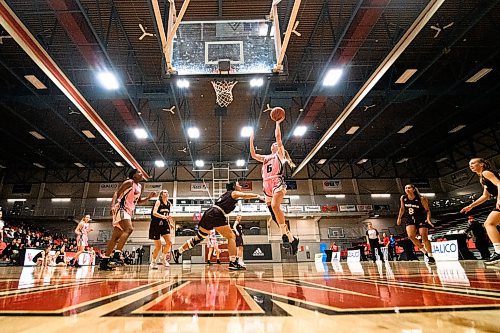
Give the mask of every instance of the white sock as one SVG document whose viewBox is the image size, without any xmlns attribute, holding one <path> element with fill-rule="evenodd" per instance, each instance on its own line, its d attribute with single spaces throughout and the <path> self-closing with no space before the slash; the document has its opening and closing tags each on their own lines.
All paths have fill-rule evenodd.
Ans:
<svg viewBox="0 0 500 333">
<path fill-rule="evenodd" d="M 495 253 L 500 254 L 500 243 L 493 243 Z"/>
</svg>

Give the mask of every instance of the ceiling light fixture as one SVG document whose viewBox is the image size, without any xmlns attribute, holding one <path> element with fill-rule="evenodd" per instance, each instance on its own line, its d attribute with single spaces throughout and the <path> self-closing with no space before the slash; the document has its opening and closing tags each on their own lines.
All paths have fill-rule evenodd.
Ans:
<svg viewBox="0 0 500 333">
<path fill-rule="evenodd" d="M 408 131 L 414 127 L 411 125 L 406 125 L 397 132 L 399 134 L 403 134 L 407 132 Z"/>
<path fill-rule="evenodd" d="M 321 159 L 316 163 L 319 165 L 324 165 L 322 164 L 326 163 L 327 159 Z"/>
<path fill-rule="evenodd" d="M 484 68 L 478 71 L 478 72 L 468 79 L 465 81 L 468 83 L 475 83 L 486 75 L 494 69 L 491 68 Z"/>
<path fill-rule="evenodd" d="M 360 165 L 365 163 L 369 160 L 365 158 L 360 160 L 356 163 L 359 165 Z"/>
<path fill-rule="evenodd" d="M 108 90 L 116 90 L 119 88 L 119 84 L 117 79 L 115 75 L 112 73 L 108 71 L 105 71 L 97 73 L 97 77 L 103 87 Z"/>
<path fill-rule="evenodd" d="M 141 128 L 138 128 L 134 129 L 134 131 L 135 136 L 139 139 L 144 139 L 148 138 L 148 135 L 145 129 Z"/>
<path fill-rule="evenodd" d="M 305 126 L 297 126 L 294 131 L 293 134 L 293 135 L 297 137 L 301 137 L 306 133 L 307 129 L 307 127 Z"/>
<path fill-rule="evenodd" d="M 189 88 L 190 84 L 188 80 L 184 79 L 179 79 L 181 80 L 177 80 L 177 87 L 180 88 Z"/>
<path fill-rule="evenodd" d="M 24 78 L 32 84 L 36 89 L 41 90 L 47 89 L 47 86 L 43 83 L 34 75 L 25 75 Z"/>
<path fill-rule="evenodd" d="M 250 86 L 253 87 L 259 87 L 263 86 L 264 82 L 263 78 L 254 78 L 250 80 Z"/>
<path fill-rule="evenodd" d="M 46 139 L 44 136 L 39 133 L 35 131 L 29 131 L 30 134 L 34 137 L 39 140 L 42 140 Z"/>
<path fill-rule="evenodd" d="M 241 167 L 245 166 L 245 161 L 242 159 L 240 159 L 236 161 L 236 165 L 239 167 Z"/>
<path fill-rule="evenodd" d="M 467 126 L 465 125 L 459 125 L 449 131 L 448 133 L 455 133 L 461 130 Z"/>
<path fill-rule="evenodd" d="M 115 165 L 119 167 L 123 167 L 124 165 L 122 162 L 118 161 L 113 163 L 115 164 Z"/>
<path fill-rule="evenodd" d="M 164 161 L 160 160 L 157 160 L 154 162 L 156 167 L 161 168 L 165 167 L 165 165 Z"/>
<path fill-rule="evenodd" d="M 361 127 L 357 126 L 353 126 L 345 133 L 348 135 L 352 135 Z"/>
<path fill-rule="evenodd" d="M 83 164 L 79 162 L 76 162 L 73 164 L 80 168 L 85 168 L 85 164 L 84 166 Z"/>
<path fill-rule="evenodd" d="M 408 69 L 394 82 L 398 84 L 403 84 L 407 82 L 417 71 L 417 69 Z"/>
<path fill-rule="evenodd" d="M 187 131 L 189 139 L 190 138 L 199 138 L 200 136 L 200 132 L 198 128 L 196 127 L 189 127 Z"/>
<path fill-rule="evenodd" d="M 251 134 L 253 130 L 253 128 L 249 126 L 246 126 L 242 128 L 240 133 L 241 137 L 250 137 Z"/>
<path fill-rule="evenodd" d="M 82 130 L 82 132 L 87 138 L 92 139 L 93 139 L 97 137 L 89 130 Z"/>
<path fill-rule="evenodd" d="M 39 163 L 34 162 L 36 163 L 33 163 L 33 165 L 39 168 L 43 168 L 42 169 L 46 167 Z"/>
<path fill-rule="evenodd" d="M 202 160 L 196 160 L 195 162 L 195 166 L 198 167 L 203 167 L 204 165 L 204 161 Z"/>
<path fill-rule="evenodd" d="M 323 85 L 326 86 L 333 86 L 337 84 L 341 77 L 343 72 L 343 70 L 341 69 L 335 68 L 337 69 L 331 69 L 327 72 L 323 81 Z"/>
</svg>

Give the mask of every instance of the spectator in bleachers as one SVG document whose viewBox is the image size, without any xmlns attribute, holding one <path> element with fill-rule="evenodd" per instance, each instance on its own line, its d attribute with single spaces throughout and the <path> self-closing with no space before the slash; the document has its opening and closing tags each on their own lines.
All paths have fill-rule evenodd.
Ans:
<svg viewBox="0 0 500 333">
<path fill-rule="evenodd" d="M 492 197 L 497 197 L 495 207 L 491 213 L 488 216 L 484 224 L 488 235 L 493 244 L 495 253 L 489 258 L 491 259 L 485 261 L 485 264 L 494 264 L 500 262 L 500 233 L 497 227 L 500 223 L 500 197 L 498 197 L 500 185 L 500 174 L 492 169 L 489 163 L 484 158 L 472 158 L 469 163 L 470 170 L 475 173 L 480 177 L 480 184 L 484 187 L 483 194 L 476 200 L 461 210 L 461 213 L 467 213 L 473 208 L 485 202 Z"/>
<path fill-rule="evenodd" d="M 471 214 L 468 218 L 469 227 L 463 232 L 467 234 L 471 233 L 473 234 L 474 242 L 477 249 L 480 252 L 482 260 L 488 260 L 491 255 L 488 248 L 489 246 L 489 241 L 485 230 L 482 224 L 475 220 Z"/>
<path fill-rule="evenodd" d="M 0 242 L 3 242 L 3 231 L 5 224 L 2 218 L 3 218 L 3 213 L 0 209 Z"/>
</svg>

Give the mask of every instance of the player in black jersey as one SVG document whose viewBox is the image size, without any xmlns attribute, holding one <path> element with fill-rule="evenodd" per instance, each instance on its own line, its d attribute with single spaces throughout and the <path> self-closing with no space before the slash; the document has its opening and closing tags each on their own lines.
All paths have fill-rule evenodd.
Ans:
<svg viewBox="0 0 500 333">
<path fill-rule="evenodd" d="M 213 228 L 220 234 L 228 240 L 228 249 L 230 262 L 229 267 L 230 270 L 244 270 L 245 268 L 238 263 L 237 252 L 235 240 L 235 235 L 229 224 L 227 215 L 235 209 L 238 199 L 252 199 L 257 198 L 263 201 L 266 200 L 261 196 L 254 193 L 245 193 L 241 192 L 242 186 L 236 181 L 226 184 L 227 191 L 218 198 L 213 206 L 204 212 L 202 217 L 198 225 L 198 234 L 186 242 L 179 248 L 173 251 L 173 258 L 177 264 L 182 253 L 192 248 L 203 241 L 208 235 Z"/>
<path fill-rule="evenodd" d="M 165 242 L 162 253 L 162 258 L 164 266 L 169 267 L 168 256 L 172 247 L 171 230 L 174 230 L 172 217 L 170 215 L 171 204 L 168 198 L 168 190 L 162 190 L 151 212 L 151 219 L 149 233 L 149 239 L 154 240 L 154 245 L 155 245 L 150 266 L 151 269 L 158 269 L 157 260 L 159 254 L 162 247 L 161 242 L 161 238 L 163 238 Z"/>
<path fill-rule="evenodd" d="M 484 224 L 488 235 L 493 244 L 495 253 L 489 258 L 491 259 L 485 261 L 485 264 L 494 264 L 500 262 L 500 234 L 497 228 L 500 223 L 500 198 L 498 195 L 500 187 L 500 176 L 498 172 L 493 172 L 489 164 L 485 159 L 479 158 L 474 158 L 469 161 L 469 166 L 472 172 L 476 173 L 480 178 L 480 183 L 484 186 L 483 194 L 475 201 L 461 210 L 462 213 L 468 213 L 473 208 L 485 202 L 493 196 L 497 197 L 495 208 L 488 216 Z"/>
<path fill-rule="evenodd" d="M 237 215 L 236 219 L 233 225 L 233 230 L 236 236 L 235 243 L 236 241 L 237 252 L 237 256 L 239 259 L 239 263 L 241 266 L 245 266 L 243 259 L 243 248 L 244 244 L 243 237 L 243 228 L 241 224 L 242 215 Z"/>
<path fill-rule="evenodd" d="M 429 207 L 428 200 L 420 194 L 417 188 L 412 184 L 407 184 L 405 187 L 405 195 L 401 196 L 400 203 L 401 201 L 400 209 L 397 221 L 397 225 L 400 226 L 403 220 L 408 237 L 424 254 L 428 259 L 429 263 L 433 263 L 436 261 L 432 256 L 432 249 L 431 244 L 428 238 L 428 226 L 434 226 L 431 221 L 431 213 Z M 423 244 L 416 238 L 417 230 L 422 239 Z"/>
</svg>

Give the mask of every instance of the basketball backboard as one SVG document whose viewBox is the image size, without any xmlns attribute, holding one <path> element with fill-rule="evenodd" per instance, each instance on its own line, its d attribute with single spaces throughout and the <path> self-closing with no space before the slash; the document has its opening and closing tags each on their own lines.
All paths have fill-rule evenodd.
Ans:
<svg viewBox="0 0 500 333">
<path fill-rule="evenodd" d="M 266 20 L 237 20 L 233 21 L 185 21 L 180 24 L 173 41 L 172 54 L 172 63 L 178 75 L 205 75 L 218 74 L 219 62 L 229 61 L 231 65 L 229 74 L 271 74 L 276 63 L 276 52 L 273 22 Z"/>
</svg>

